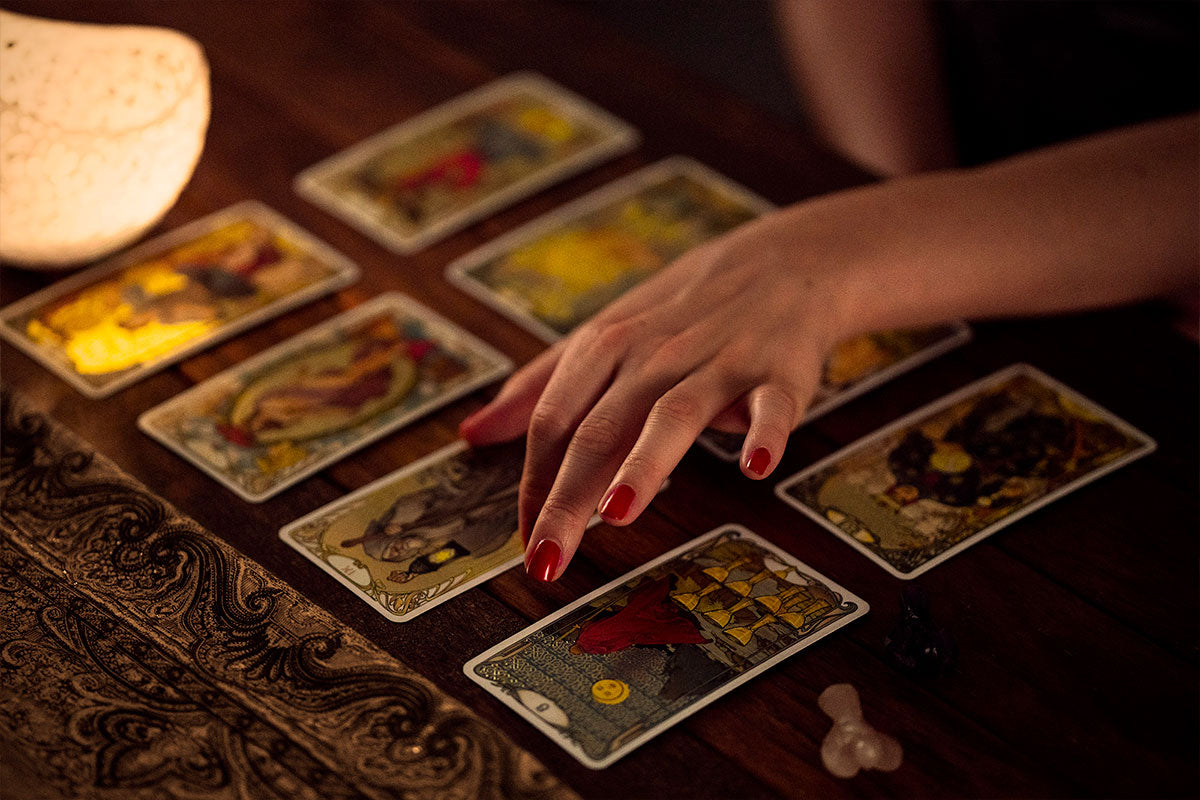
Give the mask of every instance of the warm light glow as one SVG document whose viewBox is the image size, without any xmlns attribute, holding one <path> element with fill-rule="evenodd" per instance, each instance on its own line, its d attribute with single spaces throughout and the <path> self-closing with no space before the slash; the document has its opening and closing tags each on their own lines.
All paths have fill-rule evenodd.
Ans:
<svg viewBox="0 0 1200 800">
<path fill-rule="evenodd" d="M 45 20 L 0 10 L 0 259 L 39 268 L 67 266 L 91 260 L 128 244 L 161 218 L 189 179 L 202 149 L 209 116 L 208 66 L 197 42 L 172 30 L 137 26 L 107 26 Z"/>
</svg>

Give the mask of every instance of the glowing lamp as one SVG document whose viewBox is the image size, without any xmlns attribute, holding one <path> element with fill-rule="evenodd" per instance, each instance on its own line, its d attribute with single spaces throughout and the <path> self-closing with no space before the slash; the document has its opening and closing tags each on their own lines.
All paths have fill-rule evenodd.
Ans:
<svg viewBox="0 0 1200 800">
<path fill-rule="evenodd" d="M 131 242 L 156 223 L 173 204 L 192 173 L 203 146 L 210 108 L 207 63 L 198 42 L 173 30 L 141 26 L 110 26 L 47 20 L 0 10 L 0 260 L 42 269 L 59 268 L 98 258 Z"/>
</svg>

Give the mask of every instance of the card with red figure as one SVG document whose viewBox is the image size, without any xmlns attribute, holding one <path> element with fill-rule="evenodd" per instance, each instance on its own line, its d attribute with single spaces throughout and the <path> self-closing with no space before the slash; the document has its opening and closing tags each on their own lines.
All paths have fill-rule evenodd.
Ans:
<svg viewBox="0 0 1200 800">
<path fill-rule="evenodd" d="M 465 673 L 591 768 L 601 769 L 746 681 L 868 612 L 866 602 L 745 528 L 725 524 L 593 592 L 466 663 Z"/>
</svg>

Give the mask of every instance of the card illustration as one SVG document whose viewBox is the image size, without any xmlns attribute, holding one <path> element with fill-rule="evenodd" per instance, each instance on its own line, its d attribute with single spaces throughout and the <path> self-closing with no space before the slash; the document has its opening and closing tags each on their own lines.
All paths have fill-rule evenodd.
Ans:
<svg viewBox="0 0 1200 800">
<path fill-rule="evenodd" d="M 741 526 L 726 525 L 702 536 L 599 589 L 466 663 L 464 672 L 591 768 L 605 767 L 654 736 L 754 676 L 867 612 L 867 603 Z"/>
<path fill-rule="evenodd" d="M 524 442 L 472 450 L 458 441 L 282 528 L 279 537 L 345 584 L 387 618 L 401 623 L 522 561 L 523 547 L 517 528 L 517 495 L 524 455 Z"/>
<path fill-rule="evenodd" d="M 660 161 L 564 206 L 462 257 L 447 268 L 447 279 L 549 342 L 563 337 L 588 317 L 693 247 L 722 234 L 772 209 L 770 203 L 691 159 L 676 157 Z"/>
<path fill-rule="evenodd" d="M 147 242 L 92 269 L 48 287 L 0 311 L 0 333 L 90 398 L 105 397 L 192 353 L 305 302 L 354 282 L 359 271 L 351 261 L 266 207 L 253 201 L 241 203 Z"/>
<path fill-rule="evenodd" d="M 807 423 L 878 386 L 967 342 L 971 335 L 969 327 L 963 321 L 950 325 L 919 329 L 891 331 L 867 334 L 844 341 L 837 346 L 824 365 L 821 382 L 803 422 Z M 744 441 L 743 434 L 707 430 L 698 439 L 698 443 L 723 460 L 735 461 L 739 459 Z"/>
<path fill-rule="evenodd" d="M 141 429 L 212 475 L 248 501 L 259 502 L 366 444 L 510 372 L 512 363 L 503 355 L 415 301 L 398 294 L 385 294 L 315 327 L 209 379 L 143 414 L 139 419 Z"/>
<path fill-rule="evenodd" d="M 919 575 L 1043 505 L 1154 450 L 1154 440 L 1083 397 L 1028 365 L 1016 365 L 975 383 L 917 411 L 780 483 L 776 494 L 845 540 L 897 577 L 907 579 Z"/>
<path fill-rule="evenodd" d="M 302 172 L 295 181 L 296 192 L 356 226 L 399 253 L 412 252 L 553 183 L 633 148 L 639 138 L 634 128 L 534 72 L 518 73 L 488 84 L 370 138 Z"/>
</svg>

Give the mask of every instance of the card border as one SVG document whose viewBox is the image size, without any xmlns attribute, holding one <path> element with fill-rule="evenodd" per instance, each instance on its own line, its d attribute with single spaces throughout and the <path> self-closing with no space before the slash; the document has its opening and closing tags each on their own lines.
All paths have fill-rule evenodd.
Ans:
<svg viewBox="0 0 1200 800">
<path fill-rule="evenodd" d="M 15 346 L 89 399 L 103 399 L 165 368 L 309 302 L 353 284 L 361 275 L 357 264 L 309 231 L 260 201 L 252 199 L 241 201 L 147 240 L 92 267 L 55 283 L 0 309 L 0 337 Z M 123 372 L 121 376 L 98 386 L 88 382 L 76 372 L 48 357 L 40 346 L 26 338 L 10 324 L 13 319 L 74 291 L 101 280 L 148 257 L 197 238 L 214 229 L 241 220 L 255 221 L 308 249 L 309 253 L 332 268 L 335 272 L 329 277 L 239 317 L 228 324 L 185 345 Z"/>
<path fill-rule="evenodd" d="M 948 325 L 954 329 L 945 339 L 913 353 L 865 379 L 850 389 L 831 395 L 826 401 L 811 407 L 797 427 L 798 429 L 846 403 L 969 342 L 973 337 L 973 331 L 965 321 L 957 320 Z M 710 441 L 703 432 L 697 439 L 699 444 L 719 459 L 732 463 L 739 461 L 740 452 L 729 453 Z"/>
<path fill-rule="evenodd" d="M 894 577 L 903 580 L 912 580 L 947 560 L 1026 516 L 1072 492 L 1156 450 L 1157 444 L 1154 439 L 1104 407 L 1029 364 L 1018 363 L 992 373 L 923 406 L 878 430 L 864 436 L 777 484 L 774 490 L 777 497 L 836 535 L 839 539 L 855 548 Z M 1050 492 L 962 541 L 909 572 L 905 573 L 825 519 L 814 510 L 787 494 L 787 488 L 832 463 L 843 459 L 907 426 L 933 415 L 990 386 L 1003 383 L 1019 375 L 1023 375 L 1043 383 L 1077 403 L 1105 417 L 1107 422 L 1142 444 L 1123 456 Z"/>
<path fill-rule="evenodd" d="M 642 139 L 640 133 L 625 121 L 542 75 L 532 71 L 520 71 L 506 75 L 447 100 L 334 153 L 297 174 L 292 183 L 293 191 L 301 197 L 355 228 L 396 254 L 410 255 L 540 191 L 636 148 Z M 401 234 L 384 224 L 357 204 L 327 189 L 322 183 L 331 175 L 353 168 L 396 138 L 423 133 L 512 91 L 521 89 L 549 98 L 600 129 L 606 139 L 553 165 L 545 167 L 492 194 L 470 207 L 459 211 L 412 235 Z"/>
<path fill-rule="evenodd" d="M 555 612 L 529 625 L 465 663 L 462 670 L 467 677 L 503 703 L 590 769 L 603 769 L 751 679 L 837 630 L 867 614 L 871 608 L 867 601 L 840 585 L 793 554 L 789 553 L 742 525 L 735 523 L 725 523 L 704 533 L 607 583 Z M 507 694 L 496 689 L 492 682 L 475 674 L 473 669 L 487 659 L 525 637 L 533 630 L 540 630 L 597 597 L 641 574 L 695 547 L 703 540 L 716 537 L 730 529 L 786 561 L 794 561 L 845 598 L 859 603 L 860 608 L 846 617 L 838 624 L 828 626 L 806 639 L 780 652 L 689 706 L 650 728 L 627 745 L 598 760 L 591 759 L 584 754 L 556 728 L 535 715 Z"/>
<path fill-rule="evenodd" d="M 267 349 L 208 378 L 143 412 L 137 419 L 137 428 L 216 480 L 247 502 L 260 503 L 391 433 L 404 427 L 489 384 L 510 373 L 513 368 L 512 360 L 465 329 L 412 298 L 399 292 L 387 292 L 327 319 L 278 343 Z M 349 447 L 318 460 L 261 493 L 251 493 L 206 462 L 196 459 L 179 443 L 155 428 L 157 418 L 176 405 L 204 392 L 209 384 L 229 379 L 233 374 L 257 368 L 304 344 L 340 328 L 344 328 L 384 307 L 393 308 L 398 306 L 419 318 L 432 319 L 436 324 L 451 328 L 478 353 L 494 362 L 494 366 L 436 399 L 430 404 L 412 411 L 373 431 Z"/>
<path fill-rule="evenodd" d="M 630 197 L 652 184 L 677 176 L 689 177 L 700 183 L 715 185 L 717 189 L 749 207 L 760 216 L 778 208 L 774 204 L 742 185 L 690 157 L 674 155 L 662 159 L 615 180 L 544 214 L 472 250 L 450 263 L 444 270 L 446 281 L 550 345 L 565 337 L 519 306 L 506 302 L 495 291 L 469 274 L 472 269 L 568 223 L 621 199 Z"/>
</svg>

